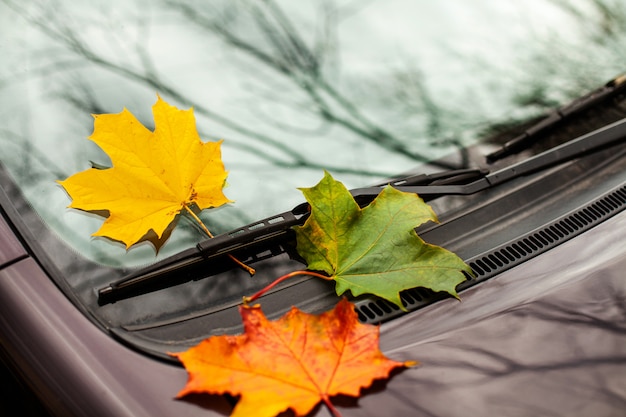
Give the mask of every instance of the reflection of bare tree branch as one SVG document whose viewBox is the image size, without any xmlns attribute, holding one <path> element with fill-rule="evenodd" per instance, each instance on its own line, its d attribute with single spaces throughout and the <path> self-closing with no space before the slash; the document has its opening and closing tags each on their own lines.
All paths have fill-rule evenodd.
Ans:
<svg viewBox="0 0 626 417">
<path fill-rule="evenodd" d="M 261 89 L 258 85 L 254 85 L 249 88 L 255 91 L 256 96 L 263 98 L 260 103 L 254 103 L 254 112 L 266 123 L 282 131 L 303 136 L 319 136 L 329 132 L 331 128 L 330 124 L 323 120 L 314 120 L 314 126 L 303 126 L 291 124 L 279 118 L 270 110 L 266 110 L 265 104 L 270 103 L 276 107 L 289 106 L 288 109 L 300 109 L 304 112 L 306 111 L 301 104 L 292 99 L 286 104 L 284 97 L 278 97 L 275 89 L 270 86 L 263 85 Z"/>
<path fill-rule="evenodd" d="M 0 141 L 7 145 L 7 149 L 17 153 L 11 153 L 12 156 L 11 161 L 16 164 L 15 168 L 19 170 L 18 175 L 22 178 L 31 178 L 36 175 L 40 175 L 42 169 L 56 178 L 63 178 L 67 176 L 67 172 L 56 164 L 54 160 L 50 158 L 29 140 L 28 136 L 4 129 L 0 129 Z M 34 168 L 36 163 L 39 168 Z"/>
<path fill-rule="evenodd" d="M 542 302 L 537 302 L 536 307 L 533 311 L 533 317 L 537 318 L 543 321 L 555 322 L 594 329 L 601 329 L 604 331 L 613 333 L 617 335 L 626 335 L 626 300 L 623 299 L 612 305 L 620 310 L 621 321 L 609 320 L 604 319 L 596 314 L 592 314 L 575 306 L 568 306 L 560 305 L 558 309 L 548 303 Z"/>
<path fill-rule="evenodd" d="M 552 2 L 575 18 L 582 27 L 589 28 L 593 41 L 600 45 L 605 44 L 619 34 L 623 34 L 626 29 L 626 12 L 621 1 L 601 0 L 591 0 L 582 4 L 564 0 L 552 0 Z"/>
<path fill-rule="evenodd" d="M 622 365 L 626 364 L 626 354 L 619 356 L 599 356 L 591 358 L 573 360 L 565 358 L 559 361 L 553 360 L 543 363 L 522 363 L 512 359 L 509 355 L 490 349 L 458 343 L 456 343 L 454 347 L 477 355 L 487 357 L 491 363 L 489 368 L 485 367 L 477 367 L 474 360 L 448 360 L 440 365 L 456 369 L 466 368 L 481 373 L 485 376 L 491 378 L 510 375 L 515 373 L 528 372 L 543 372 L 567 369 L 592 368 L 602 365 Z"/>
<path fill-rule="evenodd" d="M 126 78 L 151 87 L 160 92 L 169 96 L 186 105 L 194 107 L 195 112 L 214 120 L 231 129 L 249 138 L 255 139 L 264 146 L 260 147 L 254 146 L 247 142 L 245 144 L 231 141 L 230 145 L 237 147 L 243 151 L 252 153 L 257 156 L 264 156 L 268 157 L 273 154 L 265 150 L 268 144 L 275 151 L 287 157 L 290 162 L 286 162 L 276 156 L 272 156 L 273 162 L 279 162 L 284 165 L 289 166 L 318 168 L 320 164 L 313 164 L 303 155 L 287 145 L 270 137 L 251 130 L 213 111 L 183 95 L 175 88 L 163 82 L 153 74 L 153 67 L 149 62 L 148 55 L 142 54 L 141 58 L 144 68 L 140 70 L 111 61 L 94 51 L 79 37 L 78 33 L 61 21 L 53 18 L 56 14 L 35 15 L 29 14 L 23 7 L 21 3 L 6 1 L 9 5 L 19 12 L 33 24 L 38 27 L 53 40 L 59 41 L 81 58 Z M 67 70 L 67 64 L 73 64 L 75 61 L 66 61 L 63 65 L 56 63 L 43 66 L 42 69 L 47 73 L 56 69 L 61 70 Z M 79 63 L 84 66 L 84 61 Z"/>
<path fill-rule="evenodd" d="M 53 62 L 45 63 L 35 66 L 25 73 L 19 72 L 0 79 L 0 88 L 3 88 L 11 84 L 17 83 L 28 80 L 35 75 L 42 78 L 71 69 L 75 69 L 89 65 L 83 59 L 74 57 L 66 60 L 59 59 Z"/>
<path fill-rule="evenodd" d="M 404 109 L 408 118 L 418 115 L 426 120 L 426 125 L 425 132 L 428 138 L 440 138 L 438 142 L 433 145 L 438 146 L 453 146 L 459 149 L 461 161 L 460 166 L 469 166 L 470 163 L 468 150 L 465 148 L 459 139 L 450 136 L 450 133 L 445 131 L 446 124 L 446 119 L 458 118 L 458 114 L 452 114 L 439 104 L 433 95 L 429 90 L 425 81 L 425 77 L 420 70 L 409 64 L 408 68 L 395 74 L 395 82 L 391 89 L 393 94 L 394 104 L 398 109 Z"/>
<path fill-rule="evenodd" d="M 245 140 L 229 139 L 229 146 L 264 159 L 277 166 L 291 168 L 329 169 L 336 172 L 364 174 L 380 176 L 387 173 L 373 172 L 366 167 L 352 168 L 341 166 L 333 166 L 325 162 L 316 162 L 298 150 L 296 146 L 250 129 L 244 125 L 222 115 L 194 100 L 160 78 L 157 70 L 145 48 L 137 40 L 133 49 L 140 65 L 132 65 L 126 61 L 114 61 L 89 45 L 71 25 L 71 20 L 67 22 L 60 6 L 55 3 L 54 10 L 48 10 L 42 5 L 38 13 L 33 13 L 22 3 L 10 0 L 4 1 L 49 37 L 64 46 L 73 56 L 58 62 L 56 55 L 53 62 L 42 66 L 40 74 L 68 70 L 68 65 L 77 68 L 90 63 L 130 80 L 149 87 L 187 106 L 193 106 L 196 114 L 206 117 L 241 135 Z M 275 4 L 268 2 L 265 6 L 251 5 L 258 27 L 273 46 L 275 57 L 240 39 L 225 27 L 230 18 L 227 13 L 222 15 L 219 24 L 212 20 L 199 20 L 232 45 L 256 58 L 280 73 L 287 75 L 301 87 L 317 105 L 321 120 L 339 125 L 362 137 L 417 160 L 427 160 L 422 156 L 409 152 L 403 144 L 381 128 L 377 127 L 363 116 L 355 105 L 333 88 L 321 75 L 318 57 L 310 51 L 289 20 Z M 93 98 L 76 98 L 87 93 L 84 89 L 78 93 L 71 88 L 60 95 L 74 105 L 83 104 Z M 182 11 L 198 20 L 200 15 L 179 5 Z M 142 23 L 139 27 L 144 37 L 148 34 L 148 24 Z M 323 51 L 327 41 L 318 43 L 318 49 Z M 326 37 L 330 37 L 328 27 L 325 27 Z M 331 106 L 339 107 L 343 115 Z"/>
<path fill-rule="evenodd" d="M 253 60 L 259 70 L 247 71 L 249 77 L 266 77 L 256 88 L 265 87 L 264 97 L 290 110 L 310 115 L 311 127 L 301 127 L 261 110 L 256 113 L 270 129 L 284 135 L 322 135 L 334 127 L 354 138 L 361 139 L 411 160 L 426 162 L 429 158 L 404 138 L 413 136 L 416 128 L 406 123 L 398 127 L 393 123 L 380 124 L 353 95 L 339 84 L 338 39 L 338 26 L 367 2 L 347 2 L 339 6 L 330 0 L 318 3 L 307 28 L 295 21 L 273 0 L 261 2 L 245 0 L 218 2 L 203 2 L 162 0 L 163 4 L 218 39 L 245 59 Z M 328 169 L 335 172 L 381 176 L 389 173 L 372 171 L 367 167 L 330 166 L 326 161 L 316 161 L 302 149 L 296 141 L 279 138 L 265 131 L 253 129 L 244 123 L 203 104 L 169 82 L 161 75 L 146 46 L 152 26 L 150 9 L 138 14 L 132 24 L 138 31 L 128 38 L 119 34 L 111 24 L 105 29 L 111 32 L 110 45 L 120 52 L 120 56 L 111 57 L 92 45 L 69 10 L 64 10 L 58 2 L 34 4 L 12 0 L 3 1 L 62 47 L 53 54 L 40 55 L 43 62 L 28 74 L 44 75 L 92 66 L 99 67 L 130 81 L 155 90 L 186 106 L 193 106 L 198 115 L 219 123 L 236 136 L 228 138 L 228 145 L 277 166 L 287 168 Z M 425 82 L 418 71 L 411 70 L 397 74 L 395 82 L 399 87 L 392 107 L 398 115 L 404 110 L 412 110 L 411 116 L 426 126 L 424 144 L 433 148 L 439 146 L 462 148 L 460 141 L 445 130 L 447 118 L 454 117 L 458 122 L 458 115 L 450 115 L 425 87 Z M 589 0 L 596 11 L 592 24 L 602 28 L 596 30 L 612 36 L 624 32 L 625 13 L 618 7 L 613 15 L 606 14 L 611 8 L 611 0 Z M 60 97 L 75 105 L 92 101 L 86 89 L 68 88 L 61 92 Z M 566 0 L 551 0 L 581 19 L 586 15 Z M 462 154 L 460 164 L 443 163 L 441 167 L 450 168 L 468 164 L 468 154 Z M 0 81 L 0 86 L 19 79 L 20 75 Z"/>
<path fill-rule="evenodd" d="M 555 372 L 555 378 L 566 378 L 571 389 L 591 393 L 616 409 L 626 409 L 626 394 L 618 391 L 612 381 L 626 365 L 626 351 L 620 348 L 624 344 L 626 309 L 622 290 L 612 286 L 610 282 L 603 282 L 602 286 L 594 286 L 594 293 L 587 304 L 566 298 L 554 298 L 534 301 L 531 307 L 511 311 L 507 317 L 501 316 L 502 322 L 480 327 L 485 331 L 493 327 L 493 334 L 488 335 L 494 346 L 480 338 L 464 343 L 457 339 L 438 344 L 443 356 L 428 359 L 428 367 L 452 370 L 463 377 L 452 383 L 461 386 L 492 383 L 502 378 L 509 378 L 524 374 L 539 375 L 549 375 Z M 516 334 L 518 329 L 532 329 L 550 333 L 551 340 L 543 347 L 540 340 L 545 333 L 534 333 L 538 343 L 530 351 L 528 341 L 524 347 L 528 350 L 510 350 L 511 345 L 504 341 L 509 333 Z M 548 349 L 554 342 L 559 346 L 567 346 L 571 355 L 565 353 L 560 348 L 553 352 Z M 433 381 L 423 381 L 429 385 Z M 506 327 L 506 334 L 502 333 Z M 615 371 L 606 373 L 611 369 Z"/>
<path fill-rule="evenodd" d="M 549 378 L 555 383 L 560 385 L 560 390 L 580 390 L 589 394 L 599 402 L 608 403 L 613 410 L 626 409 L 626 395 L 616 390 L 613 382 L 620 369 L 626 367 L 626 353 L 622 354 L 615 353 L 601 354 L 596 353 L 591 356 L 577 355 L 573 358 L 565 356 L 546 356 L 538 355 L 541 359 L 530 356 L 525 360 L 515 359 L 515 352 L 499 351 L 501 347 L 487 348 L 479 344 L 465 344 L 451 341 L 450 344 L 439 343 L 439 347 L 446 355 L 440 359 L 428 358 L 426 364 L 428 368 L 443 374 L 449 373 L 459 376 L 455 380 L 435 381 L 427 377 L 423 377 L 416 373 L 413 379 L 413 383 L 426 386 L 430 389 L 439 385 L 438 389 L 445 391 L 457 388 L 471 387 L 475 389 L 482 384 L 488 385 L 501 383 L 505 386 L 516 386 L 508 383 L 511 379 L 520 376 L 524 379 L 524 374 L 533 375 L 554 375 Z M 503 406 L 529 410 L 528 405 L 537 404 L 532 398 L 521 398 L 513 393 L 502 398 Z M 542 410 L 541 415 L 549 415 L 554 411 Z M 536 347 L 538 353 L 543 350 L 539 343 Z M 576 344 L 572 344 L 572 349 L 576 349 Z M 616 371 L 607 373 L 611 369 Z M 520 402 L 515 404 L 511 400 Z"/>
<path fill-rule="evenodd" d="M 626 287 L 620 273 L 623 264 L 615 254 L 614 262 L 595 261 L 601 266 L 592 270 L 573 268 L 564 274 L 584 274 L 586 278 L 554 287 L 549 291 L 532 292 L 526 302 L 499 303 L 493 296 L 506 298 L 511 291 L 526 291 L 520 285 L 509 289 L 507 285 L 523 277 L 503 277 L 494 293 L 483 299 L 469 297 L 470 309 L 485 309 L 477 316 L 456 320 L 469 310 L 461 309 L 448 315 L 444 309 L 433 309 L 431 318 L 443 313 L 446 317 L 442 323 L 455 322 L 454 327 L 446 329 L 436 325 L 442 332 L 411 336 L 390 327 L 387 337 L 404 338 L 392 352 L 402 358 L 417 357 L 424 365 L 418 370 L 401 374 L 407 380 L 406 385 L 427 396 L 427 408 L 432 412 L 440 406 L 439 399 L 470 394 L 462 403 L 477 409 L 472 414 L 495 414 L 494 410 L 505 411 L 501 415 L 528 415 L 621 415 L 620 411 L 626 409 L 626 393 L 623 389 L 626 375 Z M 586 407 L 581 411 L 570 414 L 560 406 L 565 400 L 570 410 Z M 417 401 L 408 398 L 399 402 L 410 404 Z M 495 306 L 483 306 L 492 299 Z M 528 282 L 526 289 L 536 284 Z M 403 328 L 405 321 L 397 329 Z"/>
<path fill-rule="evenodd" d="M 106 111 L 103 105 L 98 101 L 97 96 L 91 87 L 80 75 L 76 75 L 70 82 L 66 82 L 65 87 L 55 94 L 58 97 L 64 100 L 77 109 L 88 112 L 91 114 L 98 114 L 105 113 Z"/>
<path fill-rule="evenodd" d="M 291 20 L 275 2 L 228 2 L 228 7 L 221 10 L 204 3 L 200 4 L 184 3 L 167 1 L 168 5 L 183 14 L 187 20 L 195 23 L 212 34 L 216 35 L 230 46 L 244 53 L 266 67 L 283 76 L 308 97 L 309 102 L 308 109 L 323 120 L 346 129 L 359 137 L 417 161 L 427 161 L 428 157 L 412 151 L 389 131 L 371 120 L 360 110 L 358 106 L 336 88 L 327 78 L 323 67 L 325 48 L 314 48 L 309 48 Z M 244 35 L 237 32 L 238 24 L 262 38 L 247 39 Z M 331 29 L 326 27 L 326 39 L 331 39 L 335 36 L 328 33 Z"/>
</svg>

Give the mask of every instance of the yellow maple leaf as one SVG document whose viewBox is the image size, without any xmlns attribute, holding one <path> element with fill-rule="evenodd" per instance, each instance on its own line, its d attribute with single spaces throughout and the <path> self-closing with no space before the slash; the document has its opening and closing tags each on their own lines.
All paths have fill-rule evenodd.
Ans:
<svg viewBox="0 0 626 417">
<path fill-rule="evenodd" d="M 112 167 L 105 169 L 92 168 L 73 175 L 60 183 L 73 200 L 69 207 L 103 215 L 108 218 L 93 236 L 104 236 L 124 243 L 127 249 L 138 242 L 146 240 L 152 241 L 157 250 L 168 238 L 177 215 L 183 210 L 202 209 L 217 207 L 231 201 L 222 192 L 227 175 L 221 157 L 221 142 L 202 142 L 197 132 L 193 110 L 180 110 L 159 98 L 153 107 L 155 126 L 154 133 L 145 127 L 126 109 L 119 113 L 95 115 L 94 132 L 89 138 L 104 150 L 111 159 Z"/>
</svg>

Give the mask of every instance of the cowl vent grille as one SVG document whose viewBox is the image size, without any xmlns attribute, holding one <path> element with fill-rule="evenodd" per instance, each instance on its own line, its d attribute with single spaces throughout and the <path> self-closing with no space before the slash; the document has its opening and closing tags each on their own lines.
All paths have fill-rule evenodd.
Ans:
<svg viewBox="0 0 626 417">
<path fill-rule="evenodd" d="M 556 246 L 588 230 L 605 220 L 622 211 L 626 208 L 626 186 L 620 186 L 581 208 L 575 210 L 543 226 L 489 251 L 465 260 L 470 266 L 475 275 L 457 287 L 459 291 L 492 277 Z M 360 320 L 367 323 L 377 323 L 388 320 L 403 313 L 398 307 L 384 300 L 375 298 L 365 298 L 356 300 L 356 310 Z M 400 293 L 403 304 L 409 311 L 414 310 L 447 297 L 423 288 L 415 288 Z"/>
</svg>

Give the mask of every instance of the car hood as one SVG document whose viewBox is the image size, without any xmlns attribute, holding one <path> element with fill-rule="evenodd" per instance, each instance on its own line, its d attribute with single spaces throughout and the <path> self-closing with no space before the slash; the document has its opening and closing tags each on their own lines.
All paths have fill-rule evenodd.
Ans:
<svg viewBox="0 0 626 417">
<path fill-rule="evenodd" d="M 420 364 L 404 371 L 386 383 L 384 401 L 377 395 L 362 397 L 351 415 L 359 416 L 402 415 L 454 416 L 465 415 L 529 415 L 606 416 L 621 415 L 626 407 L 626 259 L 623 244 L 626 239 L 626 213 L 622 213 L 575 239 L 462 293 L 462 300 L 446 300 L 382 325 L 381 347 L 386 354 L 397 360 L 419 360 Z M 371 389 L 382 389 L 382 384 Z"/>
</svg>

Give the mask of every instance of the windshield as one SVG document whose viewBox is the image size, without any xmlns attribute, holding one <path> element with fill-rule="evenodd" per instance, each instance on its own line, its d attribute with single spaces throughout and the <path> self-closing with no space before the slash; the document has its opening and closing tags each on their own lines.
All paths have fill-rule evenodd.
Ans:
<svg viewBox="0 0 626 417">
<path fill-rule="evenodd" d="M 0 6 L 2 65 L 0 69 L 1 161 L 44 223 L 81 256 L 103 265 L 130 267 L 149 263 L 189 247 L 205 237 L 184 218 L 158 255 L 148 243 L 126 251 L 123 245 L 92 236 L 104 219 L 67 208 L 70 198 L 56 182 L 96 164 L 110 166 L 109 156 L 86 138 L 94 131 L 92 114 L 117 113 L 127 107 L 148 129 L 154 126 L 151 109 L 158 95 L 180 108 L 193 108 L 202 140 L 222 140 L 223 161 L 229 173 L 225 193 L 234 203 L 216 210 L 206 210 L 200 215 L 214 235 L 286 210 L 304 200 L 297 188 L 315 185 L 326 169 L 350 188 L 372 184 L 404 172 L 427 172 L 484 165 L 484 154 L 474 155 L 467 147 L 480 141 L 490 128 L 528 119 L 599 85 L 624 70 L 624 55 L 616 53 L 626 40 L 626 9 L 620 1 L 569 1 L 539 0 L 528 2 L 459 1 L 213 1 L 108 1 L 81 3 L 66 1 L 3 1 Z"/>
</svg>

